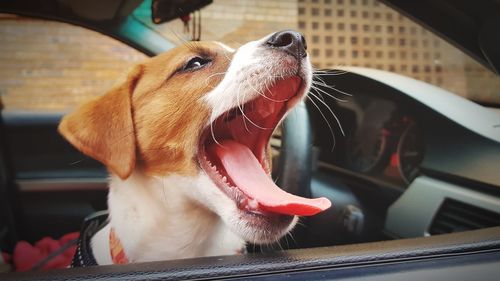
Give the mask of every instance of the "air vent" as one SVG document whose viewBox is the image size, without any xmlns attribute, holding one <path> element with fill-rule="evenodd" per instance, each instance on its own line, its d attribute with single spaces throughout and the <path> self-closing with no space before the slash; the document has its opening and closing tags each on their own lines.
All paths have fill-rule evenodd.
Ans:
<svg viewBox="0 0 500 281">
<path fill-rule="evenodd" d="M 478 229 L 496 226 L 500 226 L 500 214 L 481 208 L 450 199 L 446 199 L 442 204 L 438 212 L 431 225 L 429 232 L 432 235 L 442 234 L 456 232 Z"/>
</svg>

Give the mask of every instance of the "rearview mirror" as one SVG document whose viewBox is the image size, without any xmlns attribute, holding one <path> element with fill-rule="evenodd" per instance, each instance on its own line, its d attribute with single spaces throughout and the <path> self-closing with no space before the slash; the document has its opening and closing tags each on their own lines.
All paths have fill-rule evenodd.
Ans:
<svg viewBox="0 0 500 281">
<path fill-rule="evenodd" d="M 212 0 L 153 0 L 151 10 L 152 8 L 152 21 L 156 24 L 158 24 L 172 20 L 191 13 L 204 7 L 212 3 Z"/>
</svg>

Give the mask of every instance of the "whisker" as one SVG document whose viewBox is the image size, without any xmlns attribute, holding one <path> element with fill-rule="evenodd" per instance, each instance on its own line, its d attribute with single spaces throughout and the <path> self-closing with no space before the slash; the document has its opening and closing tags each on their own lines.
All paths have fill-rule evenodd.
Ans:
<svg viewBox="0 0 500 281">
<path fill-rule="evenodd" d="M 69 163 L 69 165 L 76 165 L 84 161 L 86 159 L 79 159 L 81 160 L 77 160 L 73 162 Z"/>
<path fill-rule="evenodd" d="M 223 75 L 227 73 L 228 72 L 218 72 L 220 73 L 216 73 L 212 74 L 205 78 L 204 82 L 205 84 L 205 86 L 209 86 L 209 79 L 215 76 L 219 75 Z M 212 86 L 210 88 L 212 89 L 217 86 Z"/>
<path fill-rule="evenodd" d="M 282 252 L 283 250 L 284 252 L 284 249 L 281 244 L 280 239 L 276 239 L 276 243 Z"/>
<path fill-rule="evenodd" d="M 325 84 L 322 83 L 317 81 L 313 81 L 312 84 L 319 87 L 330 89 L 335 91 L 339 90 L 333 86 Z M 353 95 L 348 93 L 344 93 L 344 95 L 349 96 L 353 96 Z"/>
<path fill-rule="evenodd" d="M 252 84 L 247 80 L 245 80 L 250 87 L 261 96 L 264 98 L 274 102 L 284 102 L 289 100 L 289 97 L 288 99 L 280 100 L 276 100 L 271 98 L 267 96 L 263 93 L 254 88 Z M 266 86 L 267 88 L 267 85 Z M 270 93 L 270 90 L 269 91 Z"/>
<path fill-rule="evenodd" d="M 321 75 L 317 75 L 313 76 L 313 78 L 312 82 L 318 82 L 314 80 L 314 79 L 318 80 L 324 84 L 326 85 L 327 83 L 322 79 Z"/>
<path fill-rule="evenodd" d="M 333 141 L 332 150 L 333 152 L 334 146 L 335 148 L 336 141 L 334 133 L 331 125 L 330 124 L 330 123 L 319 107 L 309 95 L 307 97 L 311 102 L 318 110 L 321 115 L 327 124 L 328 127 Z M 311 92 L 311 96 L 315 96 L 312 94 Z"/>
<path fill-rule="evenodd" d="M 206 79 L 212 78 L 213 76 L 226 74 L 228 72 L 226 71 L 224 72 L 220 72 L 209 75 Z"/>
<path fill-rule="evenodd" d="M 325 100 L 322 94 L 321 93 L 316 91 L 316 88 L 311 85 L 311 87 L 309 93 L 313 94 L 312 93 L 318 94 L 320 98 L 324 101 Z M 317 92 L 313 92 L 313 90 L 315 91 Z"/>
<path fill-rule="evenodd" d="M 319 81 L 314 81 L 313 79 L 312 84 L 312 85 L 319 86 L 329 89 L 332 89 L 333 91 L 333 86 L 332 86 L 318 82 Z"/>
<path fill-rule="evenodd" d="M 243 117 L 247 119 L 251 124 L 260 129 L 267 130 L 271 130 L 274 128 L 269 128 L 260 126 L 258 125 L 248 117 L 246 115 L 243 111 L 242 113 Z"/>
<path fill-rule="evenodd" d="M 293 236 L 292 232 L 290 230 L 287 234 L 287 236 L 291 236 L 290 237 L 296 246 L 297 244 L 298 246 L 297 242 Z M 304 224 L 301 224 L 300 220 L 299 219 L 297 222 L 297 224 L 302 225 Z"/>
<path fill-rule="evenodd" d="M 332 114 L 336 121 L 339 126 L 339 128 L 343 136 L 345 137 L 345 133 L 341 125 L 340 121 L 336 115 L 331 108 L 327 104 L 312 93 L 311 94 L 312 96 L 317 98 L 317 100 L 323 104 L 329 111 Z"/>
<path fill-rule="evenodd" d="M 315 92 L 321 95 L 321 93 L 324 94 L 329 97 L 337 101 L 345 103 L 345 102 L 349 102 L 346 100 L 338 98 L 327 92 L 323 90 L 316 86 L 313 86 L 312 84 L 311 89 L 317 91 Z"/>
<path fill-rule="evenodd" d="M 314 71 L 313 74 L 324 76 L 335 76 L 344 75 L 350 73 L 347 71 L 337 71 L 339 72 L 331 71 Z"/>
<path fill-rule="evenodd" d="M 242 106 L 239 100 L 239 96 L 241 92 L 241 82 L 238 86 L 238 91 L 236 95 L 237 103 L 237 105 L 243 116 L 245 117 L 244 112 L 244 103 Z M 245 119 L 247 118 L 243 118 L 243 120 L 244 126 L 246 131 L 250 133 L 250 130 L 249 130 Z M 243 93 L 244 96 L 247 93 Z M 245 99 L 245 96 L 242 98 Z"/>
<path fill-rule="evenodd" d="M 217 145 L 222 146 L 217 140 L 215 136 L 215 134 L 213 128 L 213 124 L 215 121 L 216 120 L 212 120 L 211 119 L 210 124 L 211 135 L 214 141 Z"/>
<path fill-rule="evenodd" d="M 289 240 L 288 242 L 287 235 L 286 235 L 282 238 L 284 238 L 286 244 L 286 248 L 289 249 L 290 249 Z"/>
<path fill-rule="evenodd" d="M 240 109 L 240 111 L 244 119 L 243 120 L 247 119 L 251 124 L 260 129 L 267 130 L 274 129 L 272 128 L 268 128 L 262 127 L 258 125 L 247 116 L 244 111 L 240 105 L 239 98 L 238 100 L 239 94 L 238 92 L 237 97 L 238 108 Z M 241 83 L 238 87 L 238 89 L 240 89 L 241 85 Z M 246 127 L 246 123 L 244 123 L 245 125 Z M 241 90 L 237 90 L 239 91 Z"/>
<path fill-rule="evenodd" d="M 325 84 L 318 83 L 315 81 L 311 82 L 315 85 L 319 85 L 330 89 L 342 94 L 348 96 L 352 97 L 353 95 L 346 92 L 340 90 L 332 86 Z"/>
<path fill-rule="evenodd" d="M 266 81 L 265 85 L 267 92 L 271 92 L 270 87 L 269 89 L 270 84 L 272 86 L 274 85 L 273 81 L 274 82 L 271 78 L 270 81 Z"/>
<path fill-rule="evenodd" d="M 334 86 L 326 84 L 323 80 L 319 79 L 318 80 L 320 81 L 313 80 L 312 83 L 316 85 L 322 86 L 326 88 L 333 89 L 335 89 Z M 318 78 L 316 77 L 315 77 L 316 79 Z"/>
<path fill-rule="evenodd" d="M 353 95 L 346 92 L 340 90 L 331 85 L 328 85 L 322 78 L 323 75 L 313 75 L 312 85 L 313 84 L 317 86 L 321 86 L 332 90 L 345 95 L 347 96 L 351 96 Z M 319 80 L 319 82 L 314 80 L 314 79 Z M 347 73 L 348 72 L 344 72 L 343 74 Z"/>
<path fill-rule="evenodd" d="M 227 122 L 228 122 L 229 118 L 228 120 L 230 113 L 230 111 L 232 111 L 235 109 L 231 109 L 231 110 L 224 113 L 224 121 Z"/>
</svg>

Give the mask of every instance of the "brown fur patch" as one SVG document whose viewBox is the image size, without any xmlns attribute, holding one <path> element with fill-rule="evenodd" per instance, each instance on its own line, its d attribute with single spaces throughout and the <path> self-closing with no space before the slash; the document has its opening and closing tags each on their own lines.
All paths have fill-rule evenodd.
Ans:
<svg viewBox="0 0 500 281">
<path fill-rule="evenodd" d="M 102 162 L 112 171 L 123 179 L 127 178 L 136 167 L 149 175 L 165 175 L 171 173 L 186 175 L 194 175 L 198 170 L 194 157 L 197 151 L 200 135 L 208 120 L 210 111 L 200 98 L 217 86 L 225 75 L 213 75 L 225 72 L 229 66 L 231 54 L 215 43 L 207 42 L 200 42 L 178 47 L 168 52 L 152 58 L 134 68 L 124 83 L 114 88 L 106 94 L 84 105 L 64 118 L 58 129 L 73 145 L 84 153 Z M 190 71 L 177 71 L 192 58 L 197 56 L 211 58 L 211 62 L 198 70 Z"/>
<path fill-rule="evenodd" d="M 122 84 L 115 87 L 105 95 L 94 99 L 80 106 L 75 112 L 64 117 L 58 128 L 60 133 L 79 150 L 101 162 L 111 170 L 122 178 L 126 178 L 131 174 L 135 164 L 136 159 L 135 150 L 136 143 L 134 133 L 134 125 L 132 120 L 131 103 L 131 96 L 136 84 L 137 79 L 142 75 L 142 67 L 137 66 L 130 73 L 126 81 Z"/>
</svg>

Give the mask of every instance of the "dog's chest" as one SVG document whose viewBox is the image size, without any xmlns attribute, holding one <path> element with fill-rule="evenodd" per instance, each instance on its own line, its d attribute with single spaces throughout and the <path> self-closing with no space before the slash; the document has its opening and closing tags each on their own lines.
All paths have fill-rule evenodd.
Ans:
<svg viewBox="0 0 500 281">
<path fill-rule="evenodd" d="M 110 224 L 120 241 L 130 262 L 141 262 L 220 255 L 232 255 L 240 252 L 245 242 L 231 231 L 218 215 L 190 199 L 186 194 L 186 190 L 193 190 L 195 186 L 200 186 L 191 179 L 178 177 L 166 179 L 148 179 L 135 174 L 125 181 L 112 179 L 108 201 L 110 214 Z M 106 258 L 95 257 L 98 262 L 109 263 L 109 247 L 102 246 L 109 242 L 109 227 L 96 234 L 92 242 L 93 245 L 101 245 L 94 252 Z M 205 196 L 198 200 L 206 200 Z"/>
<path fill-rule="evenodd" d="M 142 251 L 134 251 L 131 262 L 155 261 L 184 258 L 224 255 L 229 255 L 240 254 L 244 252 L 244 242 L 232 232 L 221 222 L 215 227 L 210 235 L 195 238 L 188 234 L 184 238 L 174 243 L 170 237 L 160 237 L 155 241 L 143 241 L 139 247 Z M 97 232 L 92 241 L 92 251 L 98 264 L 103 265 L 112 264 L 112 259 L 110 254 L 109 239 L 110 226 L 109 225 Z"/>
<path fill-rule="evenodd" d="M 169 231 L 168 235 L 158 237 L 142 241 L 141 246 L 142 251 L 136 253 L 137 261 L 153 261 L 169 259 L 189 258 L 198 257 L 224 255 L 233 255 L 238 253 L 244 245 L 243 241 L 233 233 L 219 220 L 213 223 L 211 228 L 201 226 L 200 228 L 193 226 L 183 225 L 178 228 L 176 233 Z"/>
</svg>

